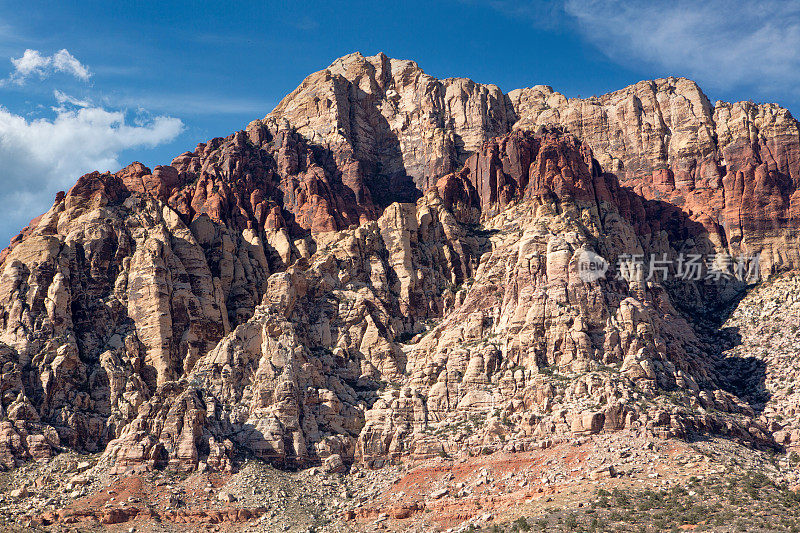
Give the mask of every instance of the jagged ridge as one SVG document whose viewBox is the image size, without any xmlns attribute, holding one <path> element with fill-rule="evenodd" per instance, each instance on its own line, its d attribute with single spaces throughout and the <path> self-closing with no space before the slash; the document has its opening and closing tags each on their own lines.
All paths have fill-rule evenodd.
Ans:
<svg viewBox="0 0 800 533">
<path fill-rule="evenodd" d="M 797 267 L 798 125 L 787 111 L 768 105 L 710 103 L 691 81 L 673 78 L 642 83 L 597 99 L 569 100 L 542 85 L 508 94 L 464 79 L 435 80 L 411 62 L 353 54 L 310 76 L 267 117 L 224 139 L 215 139 L 152 171 L 135 163 L 116 174 L 86 174 L 3 253 L 0 292 L 4 353 L 0 462 L 9 467 L 26 458 L 47 456 L 65 446 L 93 451 L 107 449 L 106 462 L 122 471 L 131 467 L 230 468 L 243 453 L 289 465 L 358 460 L 373 466 L 410 454 L 416 457 L 487 445 L 525 449 L 588 432 L 626 430 L 680 436 L 692 431 L 720 432 L 766 443 L 772 438 L 747 404 L 727 391 L 716 367 L 717 350 L 697 333 L 691 317 L 672 306 L 703 311 L 731 301 L 742 283 L 583 282 L 575 275 L 575 254 L 591 248 L 612 261 L 624 253 L 763 253 L 763 273 Z M 488 418 L 470 435 L 445 429 L 477 413 Z M 668 404 L 663 392 L 685 390 L 684 403 Z"/>
</svg>

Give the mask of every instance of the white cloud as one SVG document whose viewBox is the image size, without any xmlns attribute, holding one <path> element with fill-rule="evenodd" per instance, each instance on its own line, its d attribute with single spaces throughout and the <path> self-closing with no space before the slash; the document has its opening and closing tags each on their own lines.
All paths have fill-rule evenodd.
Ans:
<svg viewBox="0 0 800 533">
<path fill-rule="evenodd" d="M 137 147 L 152 147 L 173 140 L 183 129 L 183 123 L 179 119 L 166 116 L 157 116 L 142 124 L 130 124 L 123 112 L 106 110 L 99 107 L 84 107 L 69 109 L 63 106 L 55 108 L 56 116 L 52 120 L 43 118 L 29 120 L 0 106 L 0 203 L 3 207 L 3 216 L 0 225 L 0 235 L 13 236 L 33 218 L 49 208 L 56 191 L 69 189 L 80 175 L 93 170 L 114 171 L 120 169 L 119 155 L 122 151 Z M 75 105 L 63 92 L 58 103 Z"/>
<path fill-rule="evenodd" d="M 53 63 L 53 67 L 56 71 L 63 72 L 70 74 L 81 80 L 88 80 L 91 75 L 87 67 L 82 64 L 64 48 L 55 53 L 52 58 Z"/>
<path fill-rule="evenodd" d="M 22 57 L 16 59 L 12 58 L 10 62 L 14 65 L 15 71 L 13 75 L 17 76 L 21 80 L 33 73 L 38 73 L 43 74 L 46 68 L 50 66 L 52 62 L 52 58 L 42 56 L 38 50 L 26 49 Z"/>
<path fill-rule="evenodd" d="M 535 26 L 550 29 L 555 26 L 578 34 L 615 62 L 627 66 L 646 66 L 668 75 L 686 76 L 695 79 L 704 87 L 725 90 L 741 87 L 760 96 L 775 95 L 795 98 L 800 84 L 800 3 L 777 0 L 764 0 L 760 2 L 732 2 L 728 0 L 557 0 L 528 0 L 524 2 L 505 0 L 490 0 L 489 5 L 511 17 L 528 19 Z"/>
<path fill-rule="evenodd" d="M 566 0 L 564 7 L 566 14 L 574 18 L 585 37 L 608 56 L 619 61 L 639 61 L 669 69 L 672 73 L 693 77 L 704 83 L 720 89 L 738 85 L 774 88 L 785 88 L 800 81 L 800 4 L 794 2 L 764 1 L 756 3 L 719 0 L 693 1 L 689 0 L 651 1 L 589 0 Z"/>
<path fill-rule="evenodd" d="M 84 108 L 89 107 L 93 104 L 88 100 L 81 100 L 77 98 L 71 96 L 67 94 L 60 90 L 56 89 L 53 93 L 56 100 L 60 105 L 69 104 L 75 106 Z"/>
<path fill-rule="evenodd" d="M 30 76 L 35 75 L 44 78 L 56 72 L 66 73 L 84 81 L 88 80 L 91 75 L 89 69 L 65 49 L 60 50 L 51 56 L 42 55 L 38 50 L 26 49 L 22 56 L 18 58 L 11 58 L 11 62 L 15 69 L 6 81 L 22 85 Z"/>
</svg>

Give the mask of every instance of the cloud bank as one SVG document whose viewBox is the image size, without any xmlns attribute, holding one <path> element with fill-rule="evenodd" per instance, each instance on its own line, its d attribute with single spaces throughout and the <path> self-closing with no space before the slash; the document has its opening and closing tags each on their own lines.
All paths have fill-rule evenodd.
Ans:
<svg viewBox="0 0 800 533">
<path fill-rule="evenodd" d="M 0 189 L 0 204 L 3 208 L 3 220 L 0 224 L 0 233 L 13 234 L 50 207 L 56 191 L 68 189 L 80 175 L 93 170 L 114 171 L 120 169 L 119 155 L 124 150 L 140 147 L 152 147 L 172 140 L 180 134 L 184 126 L 181 120 L 166 116 L 158 116 L 148 119 L 136 118 L 130 124 L 124 112 L 106 110 L 100 107 L 91 107 L 88 102 L 81 102 L 57 91 L 56 98 L 63 105 L 55 108 L 55 117 L 29 120 L 0 106 L 0 178 L 4 186 Z"/>
</svg>

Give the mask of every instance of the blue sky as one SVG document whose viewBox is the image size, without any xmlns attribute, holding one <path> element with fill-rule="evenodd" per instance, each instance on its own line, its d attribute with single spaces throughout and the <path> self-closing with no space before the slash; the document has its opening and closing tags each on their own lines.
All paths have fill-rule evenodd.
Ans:
<svg viewBox="0 0 800 533">
<path fill-rule="evenodd" d="M 497 84 L 503 91 L 544 83 L 569 96 L 601 94 L 646 79 L 671 75 L 693 77 L 712 99 L 774 101 L 800 111 L 800 6 L 797 2 L 760 2 L 756 6 L 719 1 L 624 2 L 615 0 L 509 1 L 444 0 L 437 2 L 134 2 L 83 1 L 18 3 L 0 0 L 0 203 L 7 207 L 0 223 L 0 245 L 49 206 L 56 191 L 68 188 L 81 173 L 95 169 L 113 171 L 135 159 L 154 167 L 212 137 L 226 135 L 265 115 L 310 72 L 322 69 L 338 57 L 357 50 L 369 56 L 381 50 L 391 57 L 415 60 L 426 72 L 437 77 L 466 76 L 480 82 Z"/>
</svg>

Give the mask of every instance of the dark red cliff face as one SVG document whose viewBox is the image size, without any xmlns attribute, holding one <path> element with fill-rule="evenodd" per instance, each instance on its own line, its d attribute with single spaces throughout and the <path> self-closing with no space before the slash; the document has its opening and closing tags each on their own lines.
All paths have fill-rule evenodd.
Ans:
<svg viewBox="0 0 800 533">
<path fill-rule="evenodd" d="M 579 203 L 594 203 L 598 200 L 592 164 L 591 150 L 572 136 L 554 132 L 541 135 L 519 131 L 486 142 L 478 152 L 469 157 L 461 171 L 441 177 L 436 186 L 446 205 L 455 208 L 468 205 L 478 210 L 485 216 L 490 216 L 512 203 L 526 198 L 555 196 L 561 198 L 569 198 Z M 603 183 L 600 190 L 603 195 L 609 193 Z M 599 167 L 594 169 L 596 175 L 599 171 Z"/>
<path fill-rule="evenodd" d="M 364 186 L 361 166 L 348 155 L 310 148 L 303 139 L 290 130 L 279 130 L 258 124 L 224 139 L 214 139 L 208 143 L 199 145 L 195 151 L 183 154 L 171 162 L 178 177 L 168 196 L 167 203 L 189 221 L 199 214 L 206 213 L 214 220 L 231 224 L 240 229 L 276 229 L 286 226 L 294 236 L 307 231 L 334 231 L 377 217 L 368 189 Z"/>
<path fill-rule="evenodd" d="M 718 231 L 722 243 L 733 254 L 761 252 L 772 265 L 772 272 L 798 267 L 798 239 L 800 235 L 800 152 L 797 136 L 782 135 L 750 142 L 744 140 L 725 146 L 720 161 L 710 160 L 702 163 L 690 175 L 678 176 L 669 169 L 654 171 L 651 179 L 643 179 L 630 182 L 634 191 L 647 199 L 654 199 L 676 205 L 693 219 L 702 223 L 709 232 Z"/>
<path fill-rule="evenodd" d="M 566 201 L 587 209 L 594 209 L 595 215 L 601 215 L 610 208 L 617 212 L 640 233 L 659 232 L 681 211 L 677 206 L 662 202 L 651 202 L 628 187 L 621 186 L 615 174 L 604 173 L 593 156 L 591 148 L 570 134 L 554 131 L 538 134 L 518 131 L 485 143 L 481 150 L 469 158 L 460 172 L 443 176 L 437 183 L 438 192 L 447 206 L 465 221 L 478 222 L 477 218 L 470 220 L 469 216 L 489 217 L 513 203 L 531 199 L 538 199 L 543 202 L 554 201 Z"/>
<path fill-rule="evenodd" d="M 292 131 L 271 129 L 267 125 L 259 124 L 225 138 L 216 138 L 175 158 L 170 166 L 157 166 L 152 171 L 140 163 L 134 163 L 113 174 L 92 173 L 82 177 L 66 196 L 82 202 L 94 196 L 112 204 L 118 202 L 131 193 L 146 193 L 164 202 L 175 210 L 188 223 L 201 214 L 207 214 L 214 222 L 223 222 L 239 230 L 249 229 L 254 230 L 287 228 L 293 236 L 307 232 L 336 231 L 377 217 L 377 211 L 364 184 L 362 165 L 347 154 L 310 148 L 305 141 Z"/>
</svg>

